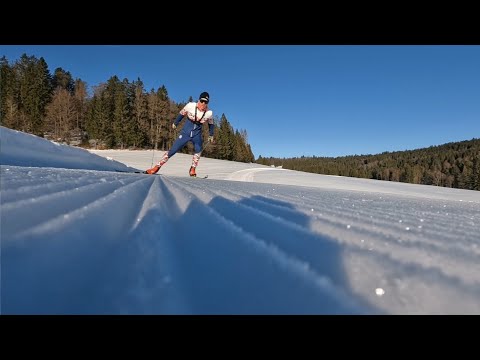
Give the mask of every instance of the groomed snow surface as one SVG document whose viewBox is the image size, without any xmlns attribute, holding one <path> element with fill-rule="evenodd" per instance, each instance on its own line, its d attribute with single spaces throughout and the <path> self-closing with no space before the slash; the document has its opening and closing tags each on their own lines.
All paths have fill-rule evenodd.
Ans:
<svg viewBox="0 0 480 360">
<path fill-rule="evenodd" d="M 480 314 L 480 192 L 447 188 L 312 174 L 264 166 L 201 158 L 197 172 L 199 176 L 208 175 L 208 179 L 188 178 L 191 155 L 177 154 L 155 175 L 120 172 L 147 169 L 162 156 L 163 151 L 89 151 L 58 144 L 27 134 L 0 127 L 1 177 L 1 314 Z"/>
</svg>

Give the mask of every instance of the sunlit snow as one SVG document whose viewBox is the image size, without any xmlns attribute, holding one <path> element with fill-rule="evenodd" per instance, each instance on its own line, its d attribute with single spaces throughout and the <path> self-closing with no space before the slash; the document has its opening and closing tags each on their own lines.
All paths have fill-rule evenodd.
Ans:
<svg viewBox="0 0 480 360">
<path fill-rule="evenodd" d="M 465 190 L 305 173 L 259 165 L 201 158 L 197 170 L 198 176 L 208 175 L 208 179 L 187 177 L 192 155 L 175 154 L 156 176 L 124 172 L 148 168 L 161 157 L 164 151 L 89 151 L 58 144 L 30 135 L 0 127 L 1 183 L 1 314 L 480 314 L 480 192 Z"/>
</svg>

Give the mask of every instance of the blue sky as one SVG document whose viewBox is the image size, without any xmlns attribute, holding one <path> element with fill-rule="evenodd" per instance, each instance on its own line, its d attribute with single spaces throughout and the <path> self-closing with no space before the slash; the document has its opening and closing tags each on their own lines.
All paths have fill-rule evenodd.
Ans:
<svg viewBox="0 0 480 360">
<path fill-rule="evenodd" d="M 97 85 L 114 75 L 134 81 L 139 77 L 144 83 L 147 91 L 165 84 L 171 98 L 176 102 L 185 101 L 191 96 L 196 99 L 202 91 L 209 91 L 211 98 L 210 107 L 218 117 L 224 112 L 234 129 L 245 129 L 255 157 L 262 156 L 288 157 L 301 156 L 336 156 L 380 153 L 386 151 L 408 150 L 480 137 L 480 46 L 428 46 L 380 45 L 372 46 L 280 45 L 210 45 L 140 45 L 124 46 L 92 45 L 2 46 L 0 51 L 11 63 L 25 53 L 45 58 L 51 72 L 58 66 L 87 82 L 88 86 Z"/>
</svg>

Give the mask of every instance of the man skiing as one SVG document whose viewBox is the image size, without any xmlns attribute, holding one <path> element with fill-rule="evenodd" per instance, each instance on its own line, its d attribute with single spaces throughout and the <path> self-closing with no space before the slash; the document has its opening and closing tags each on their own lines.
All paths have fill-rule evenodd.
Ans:
<svg viewBox="0 0 480 360">
<path fill-rule="evenodd" d="M 168 152 L 166 152 L 158 163 L 152 168 L 145 171 L 148 174 L 155 174 L 168 160 L 171 157 L 186 145 L 189 140 L 194 144 L 194 153 L 191 166 L 189 172 L 189 176 L 196 177 L 196 170 L 201 154 L 203 141 L 202 138 L 202 124 L 208 121 L 209 133 L 208 142 L 213 142 L 214 126 L 212 110 L 208 110 L 209 96 L 209 92 L 201 92 L 198 102 L 188 102 L 171 125 L 174 130 L 186 115 L 188 120 L 185 124 L 181 132 Z"/>
</svg>

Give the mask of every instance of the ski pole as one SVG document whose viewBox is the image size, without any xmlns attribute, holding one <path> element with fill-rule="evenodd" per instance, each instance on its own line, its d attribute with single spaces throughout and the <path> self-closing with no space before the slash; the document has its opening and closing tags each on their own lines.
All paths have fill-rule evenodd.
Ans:
<svg viewBox="0 0 480 360">
<path fill-rule="evenodd" d="M 204 148 L 202 148 L 200 153 L 201 153 L 207 148 L 210 143 L 207 139 L 207 144 L 202 147 Z"/>
</svg>

